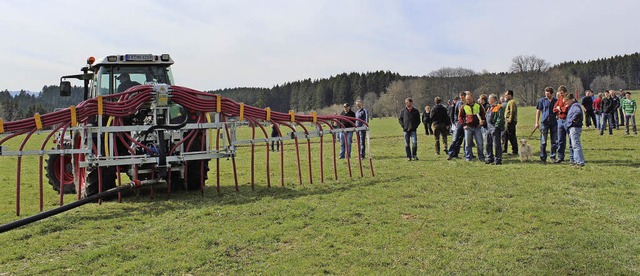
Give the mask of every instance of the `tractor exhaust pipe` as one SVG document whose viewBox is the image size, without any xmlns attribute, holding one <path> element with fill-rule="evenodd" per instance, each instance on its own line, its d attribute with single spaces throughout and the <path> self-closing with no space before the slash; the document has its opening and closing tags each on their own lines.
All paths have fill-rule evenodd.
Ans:
<svg viewBox="0 0 640 276">
<path fill-rule="evenodd" d="M 116 195 L 121 192 L 142 186 L 142 183 L 138 180 L 131 182 L 131 183 L 110 189 L 101 193 L 96 194 L 63 206 L 54 209 L 39 213 L 35 215 L 19 220 L 6 224 L 0 225 L 0 234 L 28 224 L 53 216 L 92 202 L 96 202 L 97 200 Z"/>
</svg>

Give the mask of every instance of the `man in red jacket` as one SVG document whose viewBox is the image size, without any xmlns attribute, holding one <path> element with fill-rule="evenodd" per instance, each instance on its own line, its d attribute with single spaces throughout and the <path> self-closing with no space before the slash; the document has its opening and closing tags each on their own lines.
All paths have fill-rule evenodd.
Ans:
<svg viewBox="0 0 640 276">
<path fill-rule="evenodd" d="M 568 128 L 565 123 L 569 106 L 564 99 L 567 93 L 567 89 L 564 85 L 560 85 L 558 89 L 558 99 L 553 108 L 553 112 L 557 117 L 557 123 L 558 121 L 557 130 L 557 158 L 553 163 L 560 163 L 564 161 L 567 138 L 569 134 Z M 571 152 L 571 143 L 568 150 Z"/>
</svg>

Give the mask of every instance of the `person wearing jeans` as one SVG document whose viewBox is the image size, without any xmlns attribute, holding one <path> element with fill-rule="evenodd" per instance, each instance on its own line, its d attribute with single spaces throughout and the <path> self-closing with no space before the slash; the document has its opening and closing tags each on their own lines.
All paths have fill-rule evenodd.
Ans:
<svg viewBox="0 0 640 276">
<path fill-rule="evenodd" d="M 465 100 L 466 104 L 462 106 L 459 117 L 459 121 L 464 130 L 465 136 L 465 158 L 467 161 L 471 161 L 473 157 L 472 146 L 472 141 L 474 138 L 477 146 L 478 160 L 485 162 L 485 156 L 483 150 L 483 140 L 481 128 L 485 123 L 485 109 L 479 104 L 474 102 L 473 95 L 469 94 L 466 95 Z"/>
<path fill-rule="evenodd" d="M 365 121 L 368 125 L 369 120 L 369 116 L 368 111 L 364 108 L 361 100 L 356 100 L 356 106 L 357 110 L 355 113 L 355 117 L 358 119 L 355 123 L 356 127 L 365 127 Z M 360 147 L 360 157 L 365 159 L 366 153 L 366 140 L 367 130 L 358 130 L 358 136 Z"/>
<path fill-rule="evenodd" d="M 585 95 L 582 99 L 581 104 L 583 106 L 585 113 L 585 121 L 587 128 L 590 128 L 592 123 L 596 129 L 597 127 L 597 122 L 595 113 L 593 107 L 594 104 L 593 99 L 593 93 L 591 90 L 587 89 L 586 91 L 585 89 Z"/>
<path fill-rule="evenodd" d="M 399 123 L 403 129 L 403 134 L 405 142 L 405 148 L 406 156 L 408 161 L 414 160 L 418 160 L 417 153 L 417 135 L 416 131 L 421 122 L 420 113 L 417 109 L 413 107 L 413 102 L 412 98 L 405 98 L 405 107 L 401 112 L 399 118 Z"/>
<path fill-rule="evenodd" d="M 567 88 L 562 84 L 558 89 L 558 95 L 556 105 L 555 103 L 553 111 L 557 118 L 557 124 L 558 128 L 557 135 L 557 158 L 553 163 L 560 163 L 564 161 L 566 145 L 569 141 L 569 152 L 571 152 L 571 144 L 570 139 L 567 139 L 569 132 L 567 127 L 565 123 L 569 106 L 565 101 L 565 97 L 567 93 Z"/>
<path fill-rule="evenodd" d="M 598 130 L 601 128 L 602 113 L 601 106 L 602 102 L 603 94 L 602 92 L 599 92 L 593 101 L 593 109 L 595 114 L 596 122 L 595 128 Z"/>
<path fill-rule="evenodd" d="M 605 97 L 603 98 L 601 102 L 602 116 L 600 132 L 600 136 L 604 134 L 604 130 L 608 123 L 609 134 L 612 135 L 614 126 L 613 118 L 615 110 L 615 104 L 612 98 L 610 93 L 605 93 Z"/>
<path fill-rule="evenodd" d="M 454 158 L 458 158 L 459 153 L 462 142 L 464 138 L 464 130 L 460 124 L 459 116 L 460 110 L 464 104 L 464 97 L 466 97 L 466 93 L 461 91 L 460 95 L 460 99 L 456 102 L 451 114 L 452 124 L 453 122 L 452 131 L 452 140 L 449 149 L 447 153 L 448 155 L 447 160 L 450 160 Z"/>
<path fill-rule="evenodd" d="M 581 105 L 577 102 L 572 94 L 568 94 L 566 97 L 567 104 L 570 106 L 567 116 L 565 124 L 569 131 L 569 136 L 571 141 L 572 147 L 570 153 L 571 160 L 573 160 L 572 165 L 581 167 L 585 165 L 585 159 L 581 142 L 581 137 L 583 121 L 583 111 Z"/>
<path fill-rule="evenodd" d="M 557 121 L 555 116 L 552 111 L 557 99 L 553 97 L 554 93 L 554 89 L 551 87 L 545 87 L 545 96 L 538 101 L 536 115 L 535 128 L 540 128 L 540 158 L 542 162 L 546 162 L 547 156 L 546 148 L 548 139 L 551 141 L 550 157 L 552 161 L 556 161 L 557 139 Z"/>
<path fill-rule="evenodd" d="M 487 157 L 486 164 L 502 165 L 502 155 L 503 151 L 502 146 L 502 133 L 505 123 L 505 107 L 498 103 L 498 97 L 495 93 L 488 96 L 488 102 L 490 105 L 486 112 L 487 137 L 486 143 Z"/>
<path fill-rule="evenodd" d="M 635 114 L 637 109 L 637 105 L 635 100 L 631 99 L 631 92 L 626 92 L 625 95 L 625 99 L 622 100 L 621 105 L 621 109 L 623 110 L 625 123 L 626 133 L 628 136 L 629 132 L 630 124 L 632 124 L 634 134 L 637 135 L 637 131 L 635 118 Z"/>
<path fill-rule="evenodd" d="M 349 131 L 347 132 L 339 133 L 340 145 L 340 151 L 339 158 L 342 159 L 346 158 L 350 158 L 351 154 L 353 131 Z M 355 114 L 350 108 L 350 103 L 343 103 L 343 110 L 340 115 L 347 117 L 355 118 Z M 353 121 L 349 119 L 340 119 L 345 128 L 353 128 L 354 126 Z"/>
</svg>

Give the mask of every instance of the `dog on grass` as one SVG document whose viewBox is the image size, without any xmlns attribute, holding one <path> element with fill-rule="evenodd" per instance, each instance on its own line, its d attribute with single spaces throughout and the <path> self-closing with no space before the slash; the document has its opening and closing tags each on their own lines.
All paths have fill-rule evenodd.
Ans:
<svg viewBox="0 0 640 276">
<path fill-rule="evenodd" d="M 519 158 L 521 162 L 528 161 L 530 161 L 532 158 L 532 149 L 531 145 L 528 144 L 528 140 L 526 139 L 520 139 Z"/>
</svg>

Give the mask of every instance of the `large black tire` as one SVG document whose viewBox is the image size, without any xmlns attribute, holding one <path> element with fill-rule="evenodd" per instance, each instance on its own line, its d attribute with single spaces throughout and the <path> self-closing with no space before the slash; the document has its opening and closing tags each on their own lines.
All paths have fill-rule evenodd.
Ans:
<svg viewBox="0 0 640 276">
<path fill-rule="evenodd" d="M 98 168 L 87 168 L 85 181 L 82 195 L 85 197 L 91 196 L 98 193 L 99 189 L 98 176 Z M 102 192 L 106 191 L 109 189 L 116 187 L 116 172 L 115 167 L 103 167 L 101 172 L 102 178 Z"/>
<path fill-rule="evenodd" d="M 196 160 L 192 161 L 187 161 L 186 172 L 185 174 L 187 178 L 187 184 L 186 186 L 187 190 L 199 190 L 201 186 L 201 183 L 205 183 L 208 178 L 208 173 L 209 169 L 208 160 Z M 188 150 L 188 152 L 197 151 L 202 151 L 203 141 L 204 134 L 200 133 L 194 137 L 195 140 L 191 144 L 191 146 Z"/>
<path fill-rule="evenodd" d="M 73 180 L 73 172 L 71 160 L 71 155 L 65 155 L 64 162 L 62 165 L 60 162 L 60 155 L 56 154 L 51 154 L 46 161 L 45 169 L 48 182 L 52 187 L 54 191 L 60 192 L 60 183 L 63 182 L 63 194 L 72 194 L 76 192 L 75 186 Z M 64 166 L 64 170 L 62 175 L 60 175 L 60 165 Z"/>
</svg>

